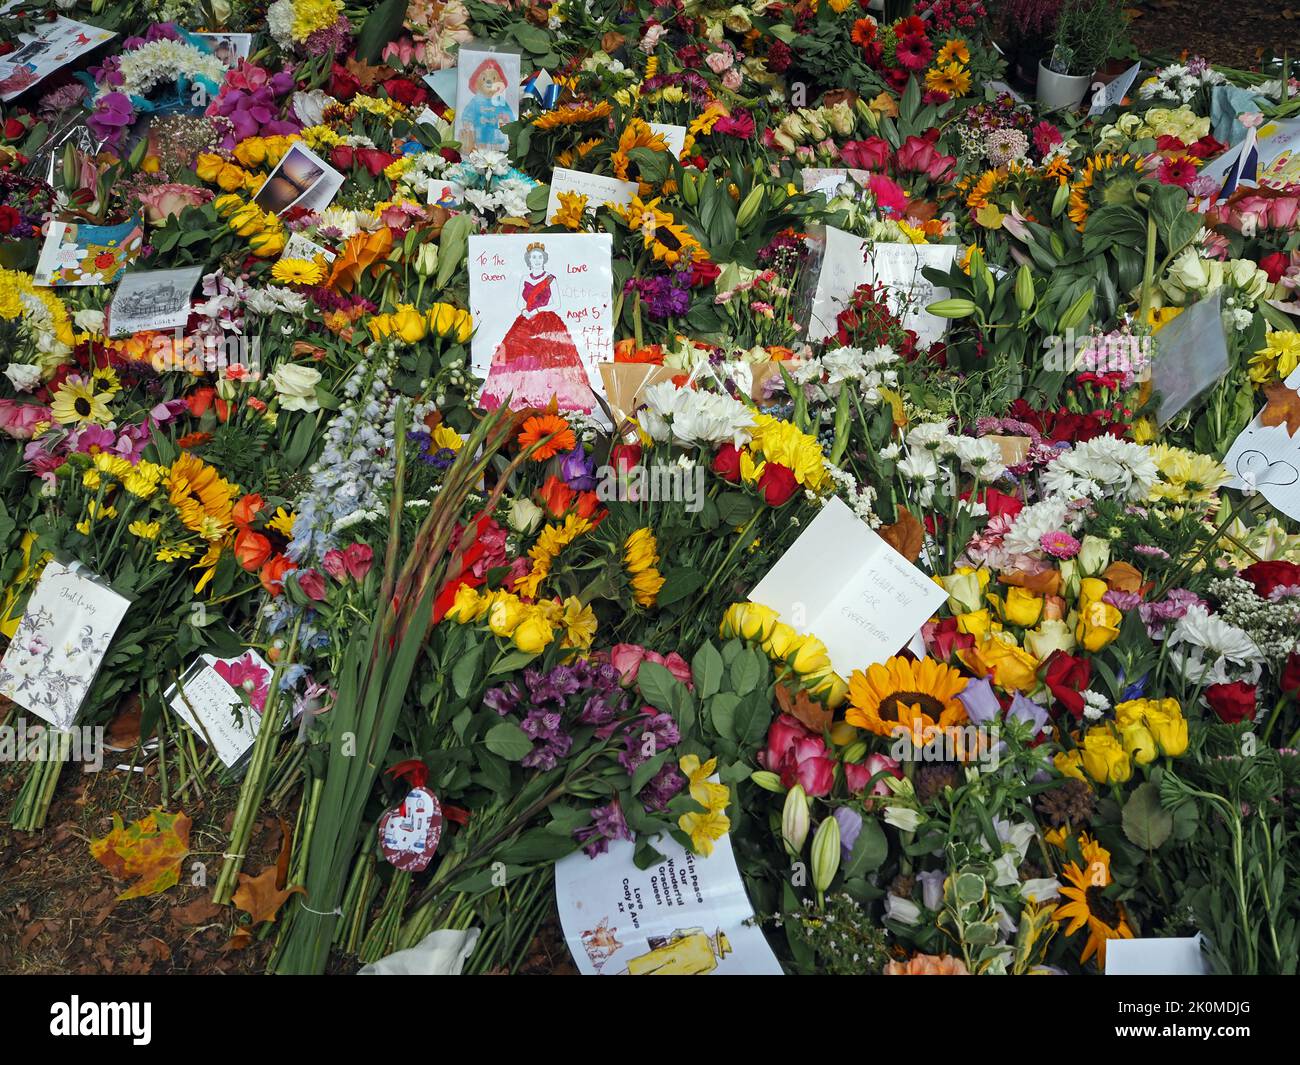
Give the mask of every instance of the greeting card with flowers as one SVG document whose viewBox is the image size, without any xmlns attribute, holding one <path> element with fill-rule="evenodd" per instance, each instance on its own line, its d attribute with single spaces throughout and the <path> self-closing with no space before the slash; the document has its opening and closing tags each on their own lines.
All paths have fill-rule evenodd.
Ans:
<svg viewBox="0 0 1300 1065">
<path fill-rule="evenodd" d="M 116 225 L 94 225 L 83 223 L 55 221 L 50 223 L 34 275 L 34 284 L 44 287 L 88 286 L 113 284 L 119 279 L 126 267 L 139 253 L 143 240 L 143 229 L 138 215 Z"/>
</svg>

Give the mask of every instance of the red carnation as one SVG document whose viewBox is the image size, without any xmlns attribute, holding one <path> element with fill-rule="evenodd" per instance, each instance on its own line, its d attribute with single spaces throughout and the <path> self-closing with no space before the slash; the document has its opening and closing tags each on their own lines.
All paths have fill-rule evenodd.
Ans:
<svg viewBox="0 0 1300 1065">
<path fill-rule="evenodd" d="M 1268 599 L 1277 588 L 1300 586 L 1300 565 L 1288 561 L 1276 560 L 1255 563 L 1243 570 L 1240 575 L 1252 584 L 1258 596 L 1263 599 Z"/>
</svg>

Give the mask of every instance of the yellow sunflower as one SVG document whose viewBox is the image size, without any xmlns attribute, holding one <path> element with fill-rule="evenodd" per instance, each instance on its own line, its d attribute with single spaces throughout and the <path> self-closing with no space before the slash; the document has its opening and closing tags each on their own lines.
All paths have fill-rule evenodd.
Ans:
<svg viewBox="0 0 1300 1065">
<path fill-rule="evenodd" d="M 537 129 L 546 130 L 569 125 L 587 124 L 608 117 L 612 111 L 612 106 L 607 100 L 596 103 L 586 102 L 566 104 L 543 113 L 533 120 L 532 125 Z"/>
<path fill-rule="evenodd" d="M 1089 934 L 1080 959 L 1084 964 L 1096 953 L 1099 967 L 1104 970 L 1107 941 L 1113 939 L 1134 937 L 1122 905 L 1106 897 L 1102 892 L 1111 883 L 1109 851 L 1084 835 L 1081 839 L 1084 866 L 1071 862 L 1064 867 L 1064 875 L 1071 885 L 1060 888 L 1060 895 L 1069 900 L 1059 905 L 1052 916 L 1057 922 L 1069 920 L 1070 924 L 1065 931 L 1066 936 L 1072 936 L 1086 924 Z"/>
<path fill-rule="evenodd" d="M 890 736 L 901 727 L 911 733 L 914 742 L 927 743 L 926 731 L 960 725 L 967 720 L 965 707 L 956 696 L 965 689 L 967 679 L 957 670 L 927 657 L 916 661 L 898 655 L 883 664 L 873 663 L 866 672 L 855 670 L 849 677 L 849 697 L 851 705 L 845 716 L 848 723 L 868 730 L 877 735 Z"/>
<path fill-rule="evenodd" d="M 582 227 L 589 196 L 575 192 L 560 192 L 557 197 L 560 205 L 552 219 L 552 224 L 560 225 L 575 232 Z"/>
<path fill-rule="evenodd" d="M 1128 154 L 1105 153 L 1092 156 L 1087 161 L 1083 174 L 1071 186 L 1068 214 L 1080 232 L 1084 231 L 1088 217 L 1095 208 L 1105 203 L 1131 203 L 1137 184 L 1144 175 L 1141 160 Z"/>
<path fill-rule="evenodd" d="M 640 233 L 646 250 L 650 251 L 654 259 L 670 266 L 705 258 L 706 254 L 699 243 L 671 213 L 661 208 L 659 196 L 647 202 L 635 195 L 630 205 L 620 210 L 630 229 Z"/>
<path fill-rule="evenodd" d="M 113 417 L 102 393 L 97 395 L 93 382 L 74 374 L 67 377 L 59 387 L 51 401 L 51 411 L 56 421 L 65 424 L 74 423 L 78 425 L 93 424 L 107 424 Z"/>
<path fill-rule="evenodd" d="M 169 500 L 184 526 L 209 541 L 221 540 L 230 529 L 233 500 L 239 489 L 222 478 L 217 470 L 189 452 L 183 452 L 172 464 L 165 481 Z"/>
</svg>

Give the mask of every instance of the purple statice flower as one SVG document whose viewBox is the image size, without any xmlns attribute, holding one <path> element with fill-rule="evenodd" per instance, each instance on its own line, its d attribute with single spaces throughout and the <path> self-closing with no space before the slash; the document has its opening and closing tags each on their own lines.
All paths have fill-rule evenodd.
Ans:
<svg viewBox="0 0 1300 1065">
<path fill-rule="evenodd" d="M 668 761 L 637 795 L 642 802 L 645 809 L 650 812 L 664 812 L 669 802 L 687 785 L 686 776 L 673 764 Z"/>
<path fill-rule="evenodd" d="M 592 809 L 592 824 L 574 831 L 574 839 L 581 844 L 585 853 L 592 859 L 606 852 L 610 841 L 615 840 L 631 841 L 633 837 L 627 825 L 619 802 L 615 799 L 604 805 Z"/>
<path fill-rule="evenodd" d="M 577 491 L 588 491 L 594 489 L 596 485 L 594 462 L 585 452 L 581 446 L 560 456 L 560 476 L 567 486 Z"/>
</svg>

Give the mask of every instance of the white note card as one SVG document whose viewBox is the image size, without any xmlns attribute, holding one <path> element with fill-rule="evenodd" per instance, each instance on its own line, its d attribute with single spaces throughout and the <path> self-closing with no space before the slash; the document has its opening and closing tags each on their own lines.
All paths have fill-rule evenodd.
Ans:
<svg viewBox="0 0 1300 1065">
<path fill-rule="evenodd" d="M 751 601 L 776 609 L 782 620 L 801 631 L 817 636 L 825 644 L 836 672 L 842 677 L 897 654 L 943 602 L 947 593 L 865 524 L 837 497 L 833 497 L 748 596 Z"/>
</svg>

